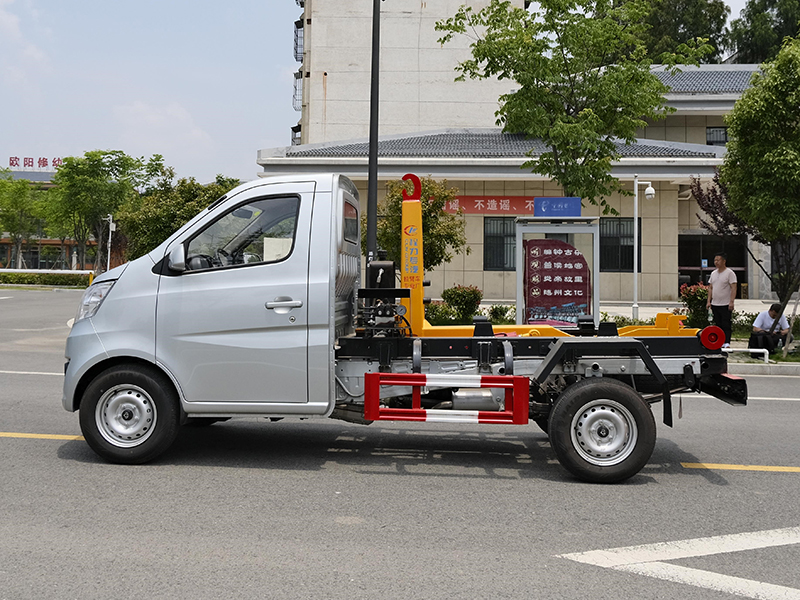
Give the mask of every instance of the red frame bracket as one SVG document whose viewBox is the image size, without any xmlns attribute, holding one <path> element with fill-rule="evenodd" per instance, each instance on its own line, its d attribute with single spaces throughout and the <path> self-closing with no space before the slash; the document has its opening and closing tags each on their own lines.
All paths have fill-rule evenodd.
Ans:
<svg viewBox="0 0 800 600">
<path fill-rule="evenodd" d="M 529 423 L 529 378 L 521 376 L 428 375 L 424 374 L 379 373 L 366 373 L 365 377 L 364 418 L 372 421 L 385 420 L 430 422 L 467 422 L 494 424 L 518 424 L 523 425 Z M 438 387 L 471 388 L 501 388 L 505 390 L 505 411 L 480 411 L 423 409 L 421 405 L 422 387 L 434 385 Z M 412 388 L 412 408 L 387 408 L 380 405 L 380 386 L 407 386 Z"/>
</svg>

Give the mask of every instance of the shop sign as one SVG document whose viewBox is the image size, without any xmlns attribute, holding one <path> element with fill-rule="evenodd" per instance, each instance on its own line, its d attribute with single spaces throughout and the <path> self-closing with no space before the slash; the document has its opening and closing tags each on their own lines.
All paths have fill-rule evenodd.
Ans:
<svg viewBox="0 0 800 600">
<path fill-rule="evenodd" d="M 524 284 L 526 319 L 527 323 L 576 324 L 579 315 L 589 314 L 591 302 L 591 278 L 588 264 L 581 252 L 568 243 L 554 239 L 533 239 L 523 241 L 523 250 L 525 258 Z"/>
<path fill-rule="evenodd" d="M 566 217 L 581 217 L 581 200 L 577 197 L 546 197 L 524 196 L 483 196 L 461 195 L 445 203 L 445 211 L 451 213 L 461 212 L 465 214 L 476 214 L 502 216 L 515 216 L 532 215 L 539 217 L 561 218 Z"/>
<path fill-rule="evenodd" d="M 39 157 L 36 160 L 32 157 L 26 157 L 10 156 L 8 162 L 8 167 L 13 170 L 26 169 L 35 169 L 33 168 L 46 169 L 52 165 L 52 168 L 57 168 L 63 164 L 63 158 L 54 158 L 50 159 L 46 157 Z"/>
</svg>

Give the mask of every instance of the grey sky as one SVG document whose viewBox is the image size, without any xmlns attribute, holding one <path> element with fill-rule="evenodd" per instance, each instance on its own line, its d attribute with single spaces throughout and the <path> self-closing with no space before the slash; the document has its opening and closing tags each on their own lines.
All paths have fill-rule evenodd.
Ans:
<svg viewBox="0 0 800 600">
<path fill-rule="evenodd" d="M 293 23 L 302 12 L 294 0 L 242 0 L 178 2 L 171 0 L 106 1 L 102 0 L 0 0 L 0 167 L 9 168 L 9 158 L 48 159 L 80 154 L 93 149 L 118 149 L 135 156 L 162 154 L 181 176 L 193 176 L 202 181 L 209 181 L 218 173 L 247 180 L 257 177 L 256 153 L 259 148 L 289 145 L 290 128 L 300 117 L 291 107 L 293 74 L 298 66 L 293 57 Z M 732 19 L 737 17 L 746 0 L 731 1 Z"/>
</svg>

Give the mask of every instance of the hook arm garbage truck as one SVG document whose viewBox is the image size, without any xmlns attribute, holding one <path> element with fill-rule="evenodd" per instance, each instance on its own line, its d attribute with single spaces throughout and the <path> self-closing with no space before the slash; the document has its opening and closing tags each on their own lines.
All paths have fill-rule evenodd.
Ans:
<svg viewBox="0 0 800 600">
<path fill-rule="evenodd" d="M 425 318 L 420 197 L 407 194 L 403 207 L 402 265 L 375 259 L 366 268 L 366 285 L 361 288 L 360 208 L 355 184 L 342 175 L 323 174 L 266 178 L 241 185 L 210 205 L 150 253 L 98 276 L 84 294 L 67 341 L 63 407 L 77 412 L 85 440 L 100 457 L 116 463 L 146 463 L 169 449 L 181 425 L 211 423 L 236 417 L 331 417 L 364 424 L 379 421 L 527 425 L 532 421 L 546 431 L 560 464 L 578 478 L 592 482 L 618 482 L 637 474 L 649 460 L 657 437 L 652 405 L 661 402 L 663 423 L 673 425 L 672 396 L 678 393 L 704 392 L 735 406 L 747 404 L 746 381 L 728 374 L 722 332 L 714 326 L 700 330 L 684 327 L 682 315 L 658 314 L 654 325 L 623 327 L 587 319 L 567 328 L 541 325 L 494 325 L 478 318 L 472 325 L 432 327 Z"/>
</svg>

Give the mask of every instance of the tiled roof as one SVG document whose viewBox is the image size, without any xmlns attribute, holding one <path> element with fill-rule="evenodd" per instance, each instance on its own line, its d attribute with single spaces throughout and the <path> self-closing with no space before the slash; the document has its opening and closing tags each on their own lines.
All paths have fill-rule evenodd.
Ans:
<svg viewBox="0 0 800 600">
<path fill-rule="evenodd" d="M 661 81 L 670 88 L 670 93 L 679 94 L 688 94 L 743 93 L 749 86 L 750 80 L 755 70 L 753 65 L 742 65 L 741 68 L 728 68 L 723 70 L 693 69 L 689 68 L 679 73 L 672 75 L 663 70 L 654 72 Z"/>
<path fill-rule="evenodd" d="M 541 140 L 527 139 L 523 134 L 507 134 L 498 129 L 478 132 L 466 130 L 447 131 L 395 137 L 379 140 L 378 153 L 380 157 L 457 158 L 524 158 L 531 149 L 535 157 L 547 150 Z M 688 148 L 681 144 L 653 143 L 648 139 L 630 145 L 617 143 L 618 152 L 625 157 L 665 157 L 703 158 L 718 156 L 710 146 L 707 150 L 702 146 Z M 302 145 L 289 147 L 286 153 L 286 158 L 310 158 L 314 157 L 341 158 L 355 158 L 368 156 L 368 141 L 355 141 L 338 144 L 331 143 L 309 147 Z"/>
<path fill-rule="evenodd" d="M 47 171 L 11 171 L 12 180 L 22 179 L 40 183 L 45 183 L 50 182 L 55 174 L 55 172 Z"/>
</svg>

